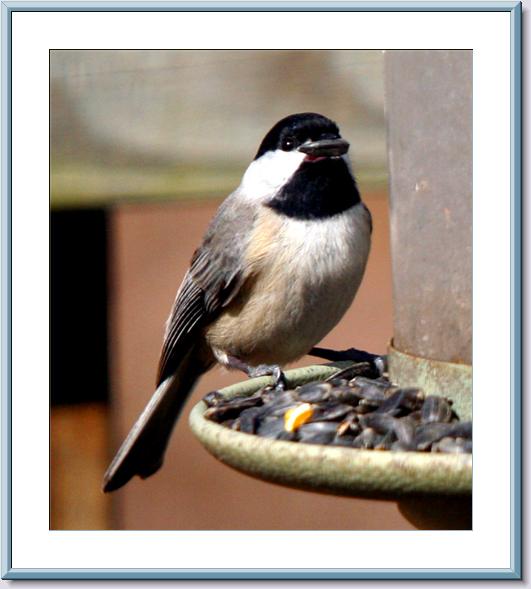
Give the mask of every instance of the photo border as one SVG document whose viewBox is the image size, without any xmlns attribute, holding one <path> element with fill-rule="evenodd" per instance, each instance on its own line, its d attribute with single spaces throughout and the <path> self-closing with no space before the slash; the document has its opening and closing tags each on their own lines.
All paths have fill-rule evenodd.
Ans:
<svg viewBox="0 0 531 589">
<path fill-rule="evenodd" d="M 1 115 L 2 133 L 1 189 L 2 269 L 2 297 L 1 310 L 2 332 L 1 386 L 2 464 L 1 500 L 2 508 L 2 579 L 212 579 L 238 580 L 267 579 L 271 580 L 348 579 L 522 579 L 522 335 L 521 331 L 522 311 L 521 303 L 522 281 L 522 138 L 521 134 L 522 114 L 522 4 L 514 1 L 471 2 L 461 1 L 426 1 L 412 2 L 367 1 L 327 2 L 311 0 L 301 2 L 271 1 L 213 2 L 209 1 L 159 2 L 66 1 L 60 2 L 5 1 L 1 6 L 2 32 L 1 62 L 2 74 Z M 393 570 L 359 569 L 117 569 L 13 569 L 11 548 L 12 534 L 11 501 L 12 466 L 11 459 L 11 337 L 11 290 L 12 286 L 11 247 L 11 152 L 12 144 L 11 113 L 12 73 L 11 69 L 12 13 L 21 11 L 44 12 L 73 12 L 77 11 L 100 12 L 177 12 L 181 11 L 230 12 L 278 11 L 305 12 L 408 11 L 483 12 L 498 11 L 511 13 L 511 279 L 511 500 L 512 533 L 511 542 L 511 568 L 502 570 L 484 569 L 397 569 Z"/>
</svg>

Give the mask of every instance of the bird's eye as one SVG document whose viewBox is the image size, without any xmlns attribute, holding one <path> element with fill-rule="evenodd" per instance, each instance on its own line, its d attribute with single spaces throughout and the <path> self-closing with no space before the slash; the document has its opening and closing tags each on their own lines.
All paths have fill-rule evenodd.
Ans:
<svg viewBox="0 0 531 589">
<path fill-rule="evenodd" d="M 287 151 L 292 150 L 295 146 L 295 139 L 292 137 L 288 137 L 282 140 L 282 150 Z"/>
</svg>

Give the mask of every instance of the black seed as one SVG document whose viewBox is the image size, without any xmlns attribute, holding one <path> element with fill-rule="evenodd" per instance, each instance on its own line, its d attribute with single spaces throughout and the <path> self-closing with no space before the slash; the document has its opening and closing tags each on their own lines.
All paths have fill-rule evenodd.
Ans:
<svg viewBox="0 0 531 589">
<path fill-rule="evenodd" d="M 412 421 L 415 425 L 415 426 L 421 422 L 421 412 L 422 411 L 418 410 L 412 412 L 407 415 L 407 418 Z"/>
<path fill-rule="evenodd" d="M 363 428 L 372 428 L 379 434 L 385 434 L 394 431 L 395 418 L 388 414 L 378 413 L 374 412 L 361 416 L 359 421 Z"/>
<path fill-rule="evenodd" d="M 305 424 L 299 427 L 297 431 L 299 441 L 303 443 L 328 444 L 336 437 L 337 424 L 328 422 L 318 422 L 314 423 Z"/>
<path fill-rule="evenodd" d="M 449 453 L 470 453 L 472 450 L 472 445 L 470 441 L 462 438 L 458 438 L 444 437 L 439 441 L 433 444 L 431 450 L 432 452 Z"/>
<path fill-rule="evenodd" d="M 371 428 L 367 428 L 359 435 L 355 439 L 351 447 L 357 448 L 364 449 L 372 449 L 380 441 L 381 437 Z"/>
<path fill-rule="evenodd" d="M 284 415 L 287 410 L 299 404 L 300 404 L 294 391 L 286 391 L 281 394 L 277 394 L 274 399 L 265 405 L 264 406 L 264 415 L 280 417 Z"/>
<path fill-rule="evenodd" d="M 451 435 L 455 437 L 461 437 L 469 440 L 472 439 L 472 421 L 467 421 L 465 422 L 456 422 L 452 423 Z"/>
<path fill-rule="evenodd" d="M 341 446 L 350 447 L 352 446 L 355 439 L 355 435 L 336 435 L 336 437 L 332 440 L 331 444 L 337 446 Z"/>
<path fill-rule="evenodd" d="M 309 421 L 311 422 L 326 421 L 336 421 L 343 417 L 352 411 L 352 406 L 344 404 L 329 403 L 317 405 L 314 409 L 314 412 Z"/>
<path fill-rule="evenodd" d="M 417 427 L 415 438 L 415 443 L 418 450 L 426 450 L 430 448 L 431 444 L 438 441 L 444 437 L 451 436 L 452 432 L 453 424 L 439 423 L 430 423 L 428 424 L 422 424 Z"/>
<path fill-rule="evenodd" d="M 331 391 L 331 397 L 338 402 L 342 403 L 346 403 L 354 406 L 358 404 L 362 397 L 356 390 L 352 388 L 347 385 L 342 385 L 335 388 Z"/>
<path fill-rule="evenodd" d="M 390 450 L 392 445 L 397 439 L 397 437 L 394 431 L 390 431 L 384 435 L 378 442 L 374 447 L 375 450 Z"/>
<path fill-rule="evenodd" d="M 205 411 L 204 416 L 208 419 L 220 423 L 230 418 L 228 411 L 220 411 L 215 407 L 210 407 Z"/>
<path fill-rule="evenodd" d="M 256 394 L 248 397 L 238 397 L 228 400 L 218 401 L 216 405 L 209 408 L 205 411 L 205 417 L 218 422 L 236 418 L 242 410 L 247 408 L 263 404 L 260 395 Z"/>
<path fill-rule="evenodd" d="M 378 384 L 376 385 L 381 386 L 386 389 L 391 388 L 397 388 L 396 385 L 391 382 L 388 378 L 384 376 L 381 376 L 373 380 L 373 383 Z"/>
<path fill-rule="evenodd" d="M 413 449 L 415 448 L 403 443 L 399 440 L 396 441 L 392 443 L 390 450 L 393 451 L 401 451 L 403 452 L 415 450 Z"/>
<path fill-rule="evenodd" d="M 256 428 L 258 418 L 264 411 L 263 407 L 254 407 L 243 410 L 240 416 L 240 431 L 246 433 L 255 434 Z"/>
<path fill-rule="evenodd" d="M 361 415 L 373 412 L 378 407 L 377 403 L 373 401 L 369 401 L 363 398 L 354 409 L 357 414 Z"/>
<path fill-rule="evenodd" d="M 330 394 L 332 390 L 332 385 L 327 383 L 310 383 L 302 386 L 296 390 L 296 394 L 301 401 L 312 403 L 324 402 L 330 398 Z"/>
<path fill-rule="evenodd" d="M 422 423 L 439 422 L 449 423 L 451 421 L 453 414 L 452 409 L 446 399 L 433 395 L 428 395 L 425 400 L 421 410 L 421 419 Z"/>
<path fill-rule="evenodd" d="M 238 396 L 227 400 L 216 390 L 205 395 L 204 400 L 208 407 L 204 416 L 229 428 L 250 434 L 256 434 L 270 439 L 299 441 L 303 443 L 329 444 L 337 446 L 398 451 L 425 451 L 457 453 L 472 452 L 472 422 L 460 422 L 452 407 L 451 400 L 433 394 L 425 398 L 421 390 L 414 388 L 399 388 L 382 375 L 375 379 L 365 363 L 360 363 L 331 377 L 325 382 L 308 383 L 294 390 L 281 390 L 269 385 L 250 396 Z M 286 432 L 285 427 L 285 413 L 302 402 L 311 403 L 314 412 L 308 422 L 302 425 L 294 432 Z"/>
<path fill-rule="evenodd" d="M 415 432 L 416 424 L 412 418 L 411 420 L 411 415 L 394 420 L 394 431 L 402 447 L 408 450 L 413 450 L 415 447 Z"/>
<path fill-rule="evenodd" d="M 354 412 L 350 412 L 345 418 L 338 426 L 337 431 L 339 436 L 347 435 L 351 435 L 356 436 L 361 432 L 361 427 L 359 423 L 359 418 Z"/>
<path fill-rule="evenodd" d="M 377 406 L 385 400 L 385 389 L 379 386 L 372 384 L 363 383 L 362 385 L 357 383 L 353 386 L 357 387 L 354 389 L 359 396 L 364 400 L 368 402 L 374 402 Z M 357 382 L 360 379 L 356 379 Z"/>
<path fill-rule="evenodd" d="M 361 375 L 350 380 L 350 384 L 356 386 L 365 387 L 363 386 L 372 387 L 377 387 L 384 391 L 390 386 L 389 381 L 385 382 L 380 378 L 368 377 Z"/>
<path fill-rule="evenodd" d="M 211 391 L 204 396 L 202 400 L 206 403 L 208 407 L 216 406 L 221 400 L 222 402 L 224 398 L 222 394 L 218 391 Z"/>
<path fill-rule="evenodd" d="M 472 453 L 472 448 L 473 444 L 472 440 L 465 440 L 463 446 L 464 450 L 468 453 Z"/>
<path fill-rule="evenodd" d="M 353 379 L 349 382 L 352 386 L 365 387 L 377 388 L 384 392 L 390 388 L 396 388 L 386 379 L 381 378 L 373 379 L 360 376 Z"/>
<path fill-rule="evenodd" d="M 335 388 L 344 386 L 348 386 L 348 379 L 340 378 L 334 378 L 336 377 L 327 380 L 327 381 L 331 386 Z"/>
<path fill-rule="evenodd" d="M 405 389 L 399 389 L 394 392 L 381 404 L 377 410 L 378 412 L 389 413 L 395 416 L 402 416 L 412 411 L 419 409 L 422 405 L 422 398 L 419 389 Z"/>
<path fill-rule="evenodd" d="M 271 439 L 284 440 L 291 440 L 295 438 L 294 432 L 287 432 L 284 428 L 284 420 L 282 416 L 281 418 L 275 417 L 267 417 L 259 423 L 256 433 L 260 436 Z"/>
<path fill-rule="evenodd" d="M 262 398 L 264 404 L 268 404 L 275 401 L 282 395 L 284 391 L 278 389 L 271 385 L 268 385 L 258 392 L 261 394 Z"/>
</svg>

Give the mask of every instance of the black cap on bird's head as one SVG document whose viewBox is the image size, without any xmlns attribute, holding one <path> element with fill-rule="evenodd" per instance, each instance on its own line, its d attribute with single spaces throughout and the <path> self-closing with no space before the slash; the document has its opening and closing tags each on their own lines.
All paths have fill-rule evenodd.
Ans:
<svg viewBox="0 0 531 589">
<path fill-rule="evenodd" d="M 264 138 L 252 163 L 244 176 L 241 187 L 242 194 L 259 201 L 284 216 L 300 219 L 326 218 L 339 214 L 360 202 L 360 196 L 346 155 L 350 144 L 342 138 L 335 122 L 320 114 L 308 112 L 287 116 L 274 125 Z"/>
<path fill-rule="evenodd" d="M 296 150 L 306 154 L 310 157 L 316 157 L 339 156 L 345 154 L 348 150 L 350 144 L 341 138 L 339 129 L 335 122 L 320 114 L 308 112 L 291 115 L 282 119 L 272 127 L 263 140 L 254 159 L 256 160 L 269 151 L 281 150 L 287 152 Z"/>
</svg>

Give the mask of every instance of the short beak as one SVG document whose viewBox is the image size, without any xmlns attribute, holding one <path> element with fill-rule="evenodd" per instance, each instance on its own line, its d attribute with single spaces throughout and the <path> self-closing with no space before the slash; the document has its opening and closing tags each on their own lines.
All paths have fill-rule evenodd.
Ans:
<svg viewBox="0 0 531 589">
<path fill-rule="evenodd" d="M 313 157 L 327 157 L 340 156 L 346 153 L 349 148 L 349 143 L 343 139 L 340 138 L 336 139 L 325 139 L 318 141 L 303 144 L 297 150 Z"/>
</svg>

